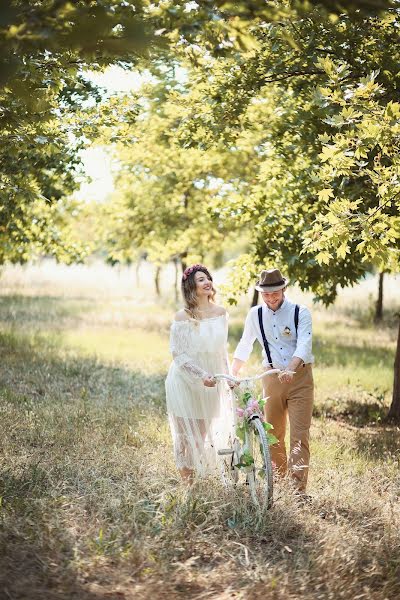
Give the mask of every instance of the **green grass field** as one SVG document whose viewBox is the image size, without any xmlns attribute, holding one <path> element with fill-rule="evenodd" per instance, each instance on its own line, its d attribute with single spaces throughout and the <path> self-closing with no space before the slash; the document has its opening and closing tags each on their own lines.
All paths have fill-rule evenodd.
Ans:
<svg viewBox="0 0 400 600">
<path fill-rule="evenodd" d="M 1 278 L 0 315 L 1 472 L 0 487 L 0 589 L 5 599 L 165 599 L 169 598 L 314 599 L 394 599 L 400 597 L 400 480 L 399 469 L 400 429 L 383 423 L 391 395 L 396 328 L 393 312 L 398 308 L 397 279 L 388 284 L 385 321 L 378 329 L 371 324 L 372 281 L 343 292 L 332 309 L 313 308 L 316 398 L 312 435 L 311 506 L 296 505 L 285 481 L 277 484 L 273 511 L 255 511 L 245 490 L 225 490 L 218 480 L 197 481 L 190 490 L 183 486 L 175 469 L 165 409 L 164 380 L 169 363 L 168 332 L 174 309 L 170 272 L 165 273 L 162 283 L 165 296 L 154 300 L 151 286 L 151 271 L 144 269 L 138 286 L 133 268 L 119 271 L 100 266 L 70 268 L 46 265 L 6 269 Z M 230 351 L 239 339 L 247 302 L 244 298 L 242 305 L 231 310 Z M 259 352 L 256 348 L 248 372 L 259 369 Z M 311 304 L 311 299 L 294 289 L 290 297 Z"/>
</svg>

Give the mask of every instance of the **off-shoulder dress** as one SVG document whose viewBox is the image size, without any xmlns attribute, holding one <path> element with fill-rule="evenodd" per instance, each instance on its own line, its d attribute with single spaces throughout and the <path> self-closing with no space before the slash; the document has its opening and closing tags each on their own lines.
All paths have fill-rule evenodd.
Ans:
<svg viewBox="0 0 400 600">
<path fill-rule="evenodd" d="M 201 320 L 190 319 L 172 322 L 170 337 L 170 347 L 173 358 L 166 380 L 166 392 L 167 408 L 174 447 L 175 462 L 179 469 L 190 468 L 200 475 L 208 475 L 218 468 L 217 449 L 226 447 L 233 428 L 233 415 L 232 396 L 226 382 L 221 381 L 213 388 L 204 386 L 203 381 L 207 374 L 229 373 L 227 347 L 228 319 L 226 314 Z"/>
</svg>

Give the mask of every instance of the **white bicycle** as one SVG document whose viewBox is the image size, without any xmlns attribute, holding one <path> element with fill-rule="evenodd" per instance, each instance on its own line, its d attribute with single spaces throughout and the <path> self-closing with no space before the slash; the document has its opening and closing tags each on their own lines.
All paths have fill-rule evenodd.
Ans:
<svg viewBox="0 0 400 600">
<path fill-rule="evenodd" d="M 235 399 L 235 415 L 236 437 L 232 440 L 229 448 L 219 450 L 218 454 L 223 458 L 223 477 L 226 482 L 238 483 L 242 472 L 245 476 L 252 500 L 256 506 L 271 508 L 273 503 L 273 472 L 270 454 L 269 445 L 277 440 L 268 432 L 274 428 L 264 420 L 263 407 L 265 400 L 261 401 L 256 399 L 250 389 L 251 383 L 265 376 L 283 372 L 278 369 L 271 369 L 259 375 L 247 378 L 237 378 L 224 374 L 213 375 L 216 380 L 226 380 L 240 385 L 233 390 Z M 239 401 L 242 406 L 237 406 Z"/>
</svg>

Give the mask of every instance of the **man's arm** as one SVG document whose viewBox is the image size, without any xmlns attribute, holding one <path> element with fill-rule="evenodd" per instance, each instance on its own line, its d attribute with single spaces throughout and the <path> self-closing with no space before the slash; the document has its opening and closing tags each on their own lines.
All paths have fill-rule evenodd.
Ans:
<svg viewBox="0 0 400 600">
<path fill-rule="evenodd" d="M 310 362 L 312 347 L 312 321 L 311 314 L 308 308 L 302 306 L 300 310 L 297 340 L 296 348 L 293 355 L 293 359 L 297 358 L 301 359 L 305 363 Z"/>
<path fill-rule="evenodd" d="M 234 358 L 232 363 L 231 372 L 232 370 L 232 374 L 235 378 L 238 375 L 241 368 L 245 363 L 246 362 L 237 358 Z"/>
<path fill-rule="evenodd" d="M 232 374 L 236 377 L 240 370 L 251 354 L 256 336 L 252 319 L 252 315 L 251 310 L 247 315 L 241 339 L 236 348 L 231 368 Z"/>
</svg>

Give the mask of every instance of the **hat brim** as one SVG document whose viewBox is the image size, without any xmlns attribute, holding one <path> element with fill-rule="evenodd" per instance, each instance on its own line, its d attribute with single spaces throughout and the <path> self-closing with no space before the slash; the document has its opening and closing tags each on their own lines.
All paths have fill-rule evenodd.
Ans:
<svg viewBox="0 0 400 600">
<path fill-rule="evenodd" d="M 260 285 L 258 281 L 255 287 L 255 289 L 260 292 L 273 292 L 281 290 L 285 288 L 289 284 L 289 280 L 283 278 L 284 283 L 275 286 L 273 285 Z"/>
</svg>

